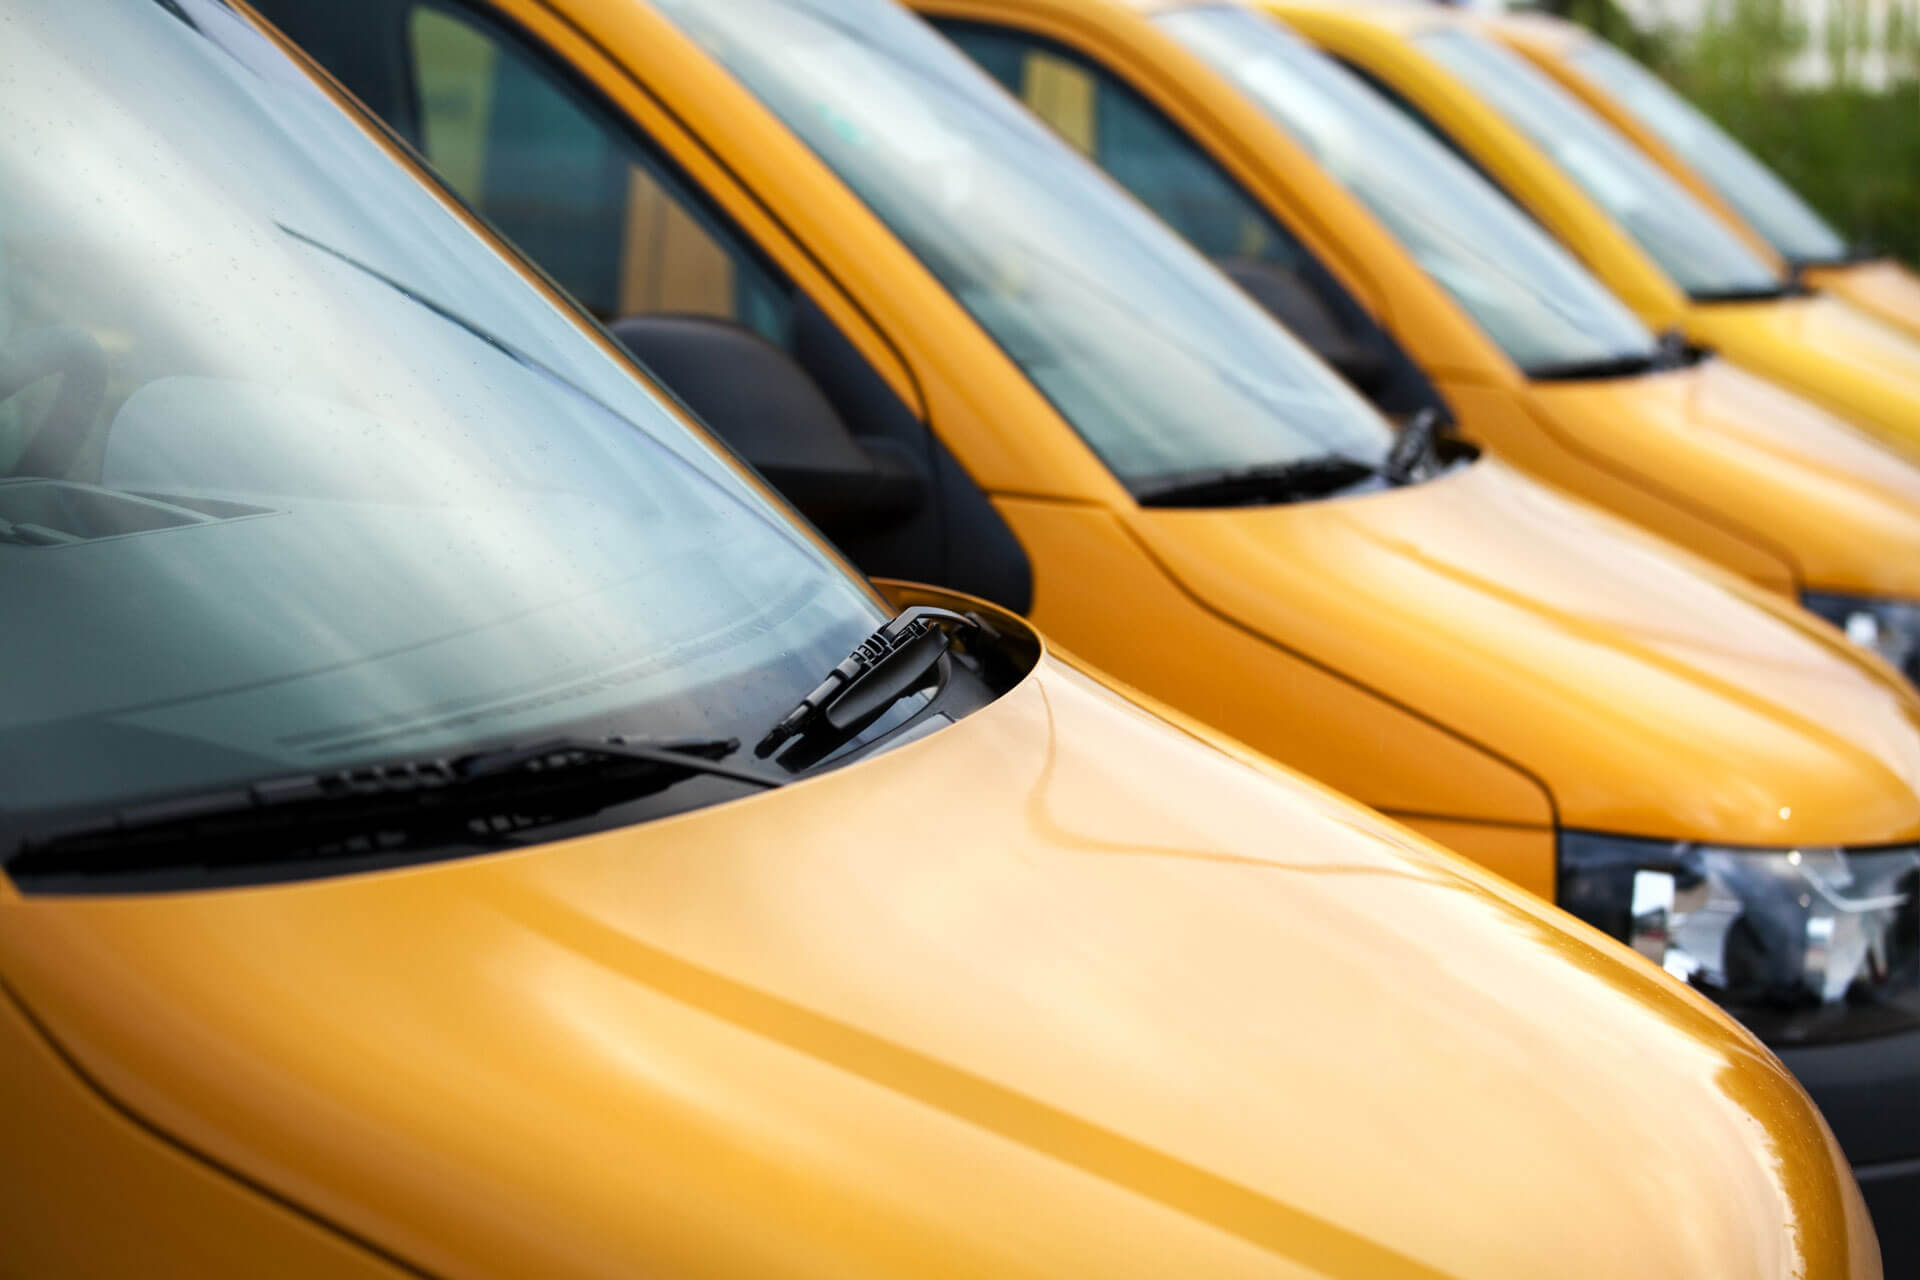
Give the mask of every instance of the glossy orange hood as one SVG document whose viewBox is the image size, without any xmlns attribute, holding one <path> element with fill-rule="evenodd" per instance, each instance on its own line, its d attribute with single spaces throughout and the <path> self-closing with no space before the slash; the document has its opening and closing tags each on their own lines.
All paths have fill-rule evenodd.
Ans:
<svg viewBox="0 0 1920 1280">
<path fill-rule="evenodd" d="M 114 900 L 10 900 L 0 907 L 0 966 L 9 987 L 96 1085 L 161 1132 L 425 1272 L 479 1276 L 870 1275 L 1877 1275 L 1856 1192 L 1812 1106 L 1776 1061 L 1712 1007 L 1596 934 L 1367 812 L 1286 774 L 1234 761 L 1050 661 L 1022 686 L 958 725 L 835 775 L 647 826 L 508 855 L 303 885 Z"/>
<path fill-rule="evenodd" d="M 1634 469 L 1649 487 L 1669 494 L 1792 565 L 1800 587 L 1920 599 L 1920 466 L 1807 400 L 1721 359 L 1659 375 L 1586 382 L 1533 382 L 1526 391 L 1547 431 L 1567 431 L 1589 446 L 1607 446 L 1615 466 Z"/>
<path fill-rule="evenodd" d="M 1689 308 L 1685 328 L 1690 337 L 1720 351 L 1729 359 L 1837 411 L 1912 456 L 1920 457 L 1920 340 L 1830 295 L 1762 302 L 1716 304 Z"/>
<path fill-rule="evenodd" d="M 1581 502 L 1561 496 L 1488 459 L 1417 487 L 1331 502 L 1223 511 L 1140 511 L 1137 533 L 1170 573 L 1205 604 L 1284 647 L 1303 653 L 1461 733 L 1540 777 L 1564 826 L 1752 845 L 1887 842 L 1920 833 L 1920 703 L 1897 675 L 1797 609 Z"/>
<path fill-rule="evenodd" d="M 1891 258 L 1840 266 L 1808 268 L 1804 274 L 1809 284 L 1920 338 L 1920 278 L 1910 269 Z"/>
</svg>

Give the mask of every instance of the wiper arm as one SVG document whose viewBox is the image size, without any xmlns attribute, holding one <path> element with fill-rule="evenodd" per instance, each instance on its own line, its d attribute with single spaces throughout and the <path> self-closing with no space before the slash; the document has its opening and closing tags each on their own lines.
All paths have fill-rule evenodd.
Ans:
<svg viewBox="0 0 1920 1280">
<path fill-rule="evenodd" d="M 866 639 L 770 729 L 753 750 L 757 757 L 767 758 L 787 742 L 823 723 L 842 738 L 857 732 L 888 707 L 919 686 L 952 645 L 952 636 L 946 628 L 974 630 L 981 624 L 966 615 L 930 606 L 918 606 L 906 609 Z"/>
<path fill-rule="evenodd" d="M 199 794 L 120 810 L 85 825 L 23 838 L 6 868 L 16 881 L 193 866 L 232 866 L 293 857 L 344 858 L 393 854 L 410 848 L 491 842 L 530 828 L 582 817 L 665 790 L 692 777 L 712 776 L 763 788 L 782 786 L 784 781 L 722 762 L 739 749 L 738 739 L 644 740 L 615 737 L 604 740 L 561 738 L 456 757 L 411 760 L 329 773 L 278 777 L 237 789 Z"/>
<path fill-rule="evenodd" d="M 1426 476 L 1437 459 L 1436 452 L 1444 421 L 1438 409 L 1427 407 L 1421 409 L 1407 422 L 1394 442 L 1380 470 L 1381 476 L 1390 486 L 1402 487 Z"/>
<path fill-rule="evenodd" d="M 1662 372 L 1691 367 L 1707 357 L 1711 353 L 1709 348 L 1691 342 L 1682 330 L 1677 327 L 1671 327 L 1659 333 L 1655 370 Z"/>
<path fill-rule="evenodd" d="M 1528 366 L 1522 371 L 1533 381 L 1592 381 L 1631 377 L 1686 368 L 1698 363 L 1710 353 L 1707 348 L 1694 344 L 1677 328 L 1669 328 L 1659 334 L 1652 350 L 1590 360 Z"/>
<path fill-rule="evenodd" d="M 1290 502 L 1326 496 L 1373 477 L 1375 467 L 1341 454 L 1327 454 L 1289 462 L 1192 473 L 1133 486 L 1134 497 L 1141 506 L 1192 508 Z"/>
</svg>

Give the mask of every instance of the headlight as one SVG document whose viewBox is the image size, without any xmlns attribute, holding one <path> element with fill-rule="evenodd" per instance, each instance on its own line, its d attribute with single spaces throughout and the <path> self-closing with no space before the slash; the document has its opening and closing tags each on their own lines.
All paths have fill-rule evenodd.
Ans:
<svg viewBox="0 0 1920 1280">
<path fill-rule="evenodd" d="M 1876 652 L 1915 681 L 1920 683 L 1920 604 L 1907 601 L 1818 592 L 1807 592 L 1802 595 L 1803 606 L 1837 626 L 1855 643 Z"/>
<path fill-rule="evenodd" d="M 1563 832 L 1560 841 L 1559 901 L 1567 910 L 1632 946 L 1676 977 L 1709 995 L 1771 1044 L 1791 1044 L 1879 1035 L 1920 1025 L 1920 849 L 1844 850 L 1829 848 L 1765 851 L 1646 841 L 1580 832 Z"/>
</svg>

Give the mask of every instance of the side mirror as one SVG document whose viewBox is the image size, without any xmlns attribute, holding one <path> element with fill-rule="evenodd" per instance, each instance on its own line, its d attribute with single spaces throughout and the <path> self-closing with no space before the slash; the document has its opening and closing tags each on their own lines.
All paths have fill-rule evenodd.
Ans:
<svg viewBox="0 0 1920 1280">
<path fill-rule="evenodd" d="M 790 355 L 741 326 L 705 317 L 670 315 L 624 317 L 609 326 L 613 335 L 706 423 L 810 519 L 828 533 L 877 528 L 911 516 L 926 502 L 928 484 L 909 450 L 888 439 L 856 437 L 813 380 Z"/>
<path fill-rule="evenodd" d="M 1359 391 L 1371 398 L 1386 387 L 1393 375 L 1393 366 L 1385 353 L 1363 335 L 1355 335 L 1329 307 L 1318 291 L 1292 271 L 1269 263 L 1232 259 L 1216 261 L 1216 265 L 1261 307 L 1266 310 Z"/>
</svg>

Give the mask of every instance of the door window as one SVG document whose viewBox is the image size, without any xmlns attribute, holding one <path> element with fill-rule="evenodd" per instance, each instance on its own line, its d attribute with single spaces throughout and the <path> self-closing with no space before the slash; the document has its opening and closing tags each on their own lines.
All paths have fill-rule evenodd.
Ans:
<svg viewBox="0 0 1920 1280">
<path fill-rule="evenodd" d="M 509 40 L 459 15 L 425 5 L 412 7 L 406 24 L 407 54 L 417 95 L 418 147 L 454 190 L 603 321 L 636 314 L 675 313 L 711 316 L 742 324 L 781 346 L 788 345 L 791 304 L 785 283 L 711 214 L 676 174 L 622 131 L 591 101 Z"/>
<path fill-rule="evenodd" d="M 1651 367 L 1657 354 L 1653 335 L 1564 249 L 1505 198 L 1354 77 L 1282 26 L 1251 10 L 1194 8 L 1159 16 L 1158 24 L 1224 76 L 1317 160 L 1323 171 L 1364 203 L 1409 254 L 1523 370 L 1533 376 L 1593 376 L 1606 369 L 1629 371 Z"/>
<path fill-rule="evenodd" d="M 1218 267 L 1311 349 L 1388 413 L 1409 413 L 1434 402 L 1434 393 L 1368 314 L 1294 236 L 1175 123 L 1126 83 L 1076 52 L 1038 36 L 977 22 L 942 22 L 936 27 L 1061 137 L 1094 162 Z"/>
<path fill-rule="evenodd" d="M 1095 162 L 1195 246 L 1217 261 L 1261 262 L 1296 271 L 1306 254 L 1300 244 L 1154 106 L 1102 69 L 1038 37 L 972 23 L 942 27 L 942 31 L 1063 138 Z"/>
<path fill-rule="evenodd" d="M 799 288 L 726 213 L 724 198 L 702 188 L 670 159 L 666 148 L 593 87 L 592 72 L 575 68 L 479 0 L 254 0 L 255 6 L 422 153 L 452 189 L 601 320 L 691 408 L 747 457 L 773 468 L 780 413 L 748 426 L 730 402 L 729 339 L 705 332 L 707 320 L 744 327 L 788 353 L 880 470 L 910 466 L 926 479 L 926 497 L 911 514 L 875 524 L 826 508 L 810 508 L 853 562 L 874 575 L 945 584 L 1023 612 L 1031 603 L 1031 572 L 1022 548 L 978 485 L 819 301 Z M 695 323 L 621 324 L 648 315 Z"/>
</svg>

